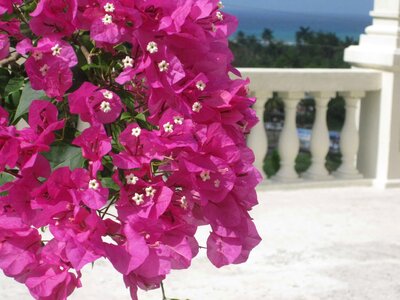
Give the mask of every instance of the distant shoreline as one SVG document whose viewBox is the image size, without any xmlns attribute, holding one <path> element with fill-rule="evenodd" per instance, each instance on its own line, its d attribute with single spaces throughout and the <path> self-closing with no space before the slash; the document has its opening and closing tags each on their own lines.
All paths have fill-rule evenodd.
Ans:
<svg viewBox="0 0 400 300">
<path fill-rule="evenodd" d="M 271 29 L 274 33 L 275 39 L 285 42 L 292 43 L 295 41 L 295 34 L 298 30 L 300 26 L 309 27 L 314 31 L 329 32 L 335 33 L 338 37 L 343 38 L 347 36 L 356 39 L 362 34 L 367 26 L 371 24 L 371 19 L 369 16 L 345 14 L 338 15 L 336 14 L 323 14 L 301 13 L 275 11 L 271 11 L 263 9 L 259 10 L 254 10 L 249 8 L 239 10 L 231 7 L 225 9 L 225 11 L 238 17 L 239 21 L 239 25 L 238 30 L 242 31 L 247 35 L 254 35 L 259 38 L 265 28 Z"/>
</svg>

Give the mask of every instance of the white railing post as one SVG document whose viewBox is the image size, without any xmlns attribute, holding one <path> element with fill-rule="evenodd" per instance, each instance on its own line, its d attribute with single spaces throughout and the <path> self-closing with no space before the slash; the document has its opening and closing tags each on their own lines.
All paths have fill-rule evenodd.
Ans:
<svg viewBox="0 0 400 300">
<path fill-rule="evenodd" d="M 367 101 L 362 104 L 360 125 L 361 137 L 368 137 L 369 143 L 361 141 L 363 147 L 359 162 L 363 170 L 367 170 L 367 176 L 375 178 L 375 185 L 381 187 L 400 186 L 400 120 L 398 116 L 400 108 L 400 0 L 374 0 L 374 10 L 370 13 L 373 18 L 373 24 L 366 28 L 366 34 L 361 35 L 359 45 L 347 48 L 345 52 L 345 60 L 356 67 L 379 70 L 382 74 L 381 91 L 380 95 L 373 95 L 369 96 Z M 368 152 L 363 148 L 368 147 Z M 377 97 L 371 100 L 372 96 Z"/>
<path fill-rule="evenodd" d="M 297 131 L 296 120 L 297 106 L 299 102 L 304 96 L 304 92 L 282 92 L 277 94 L 282 98 L 285 108 L 285 117 L 284 126 L 279 139 L 278 147 L 280 158 L 280 168 L 277 174 L 272 178 L 277 181 L 287 182 L 299 180 L 299 177 L 295 170 L 295 161 L 299 151 L 300 144 Z"/>
<path fill-rule="evenodd" d="M 327 180 L 332 178 L 325 166 L 326 161 L 326 157 L 329 152 L 330 143 L 329 132 L 327 124 L 327 111 L 330 100 L 335 97 L 336 92 L 315 92 L 309 94 L 315 99 L 316 115 L 312 131 L 310 150 L 312 157 L 312 163 L 310 167 L 302 176 L 307 179 L 314 180 Z"/>
<path fill-rule="evenodd" d="M 265 157 L 268 151 L 268 139 L 267 134 L 265 129 L 264 118 L 265 105 L 268 99 L 272 97 L 272 92 L 261 91 L 252 92 L 252 95 L 256 96 L 257 100 L 253 107 L 255 109 L 257 116 L 259 120 L 258 124 L 253 128 L 247 139 L 247 144 L 253 151 L 255 155 L 255 164 L 256 168 L 260 171 L 264 178 L 267 178 L 263 170 L 263 166 Z"/>
<path fill-rule="evenodd" d="M 358 179 L 363 177 L 357 169 L 357 155 L 359 147 L 359 135 L 357 125 L 358 106 L 361 99 L 365 96 L 365 92 L 346 92 L 340 94 L 345 100 L 346 106 L 345 121 L 342 130 L 340 138 L 340 147 L 342 155 L 342 164 L 335 173 L 335 177 L 342 179 Z"/>
</svg>

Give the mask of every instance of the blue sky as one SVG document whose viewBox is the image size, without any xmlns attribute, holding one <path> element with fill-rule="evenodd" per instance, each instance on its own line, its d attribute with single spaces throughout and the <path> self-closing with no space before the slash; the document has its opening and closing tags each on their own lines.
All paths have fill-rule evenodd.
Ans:
<svg viewBox="0 0 400 300">
<path fill-rule="evenodd" d="M 373 7 L 373 0 L 249 0 L 223 0 L 225 7 L 240 8 L 261 8 L 270 10 L 274 10 L 298 12 L 322 13 L 343 14 L 361 14 L 366 15 Z"/>
</svg>

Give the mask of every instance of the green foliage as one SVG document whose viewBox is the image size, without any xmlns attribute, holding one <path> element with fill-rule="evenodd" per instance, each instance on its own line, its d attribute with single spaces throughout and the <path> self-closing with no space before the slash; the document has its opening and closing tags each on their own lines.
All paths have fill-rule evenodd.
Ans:
<svg viewBox="0 0 400 300">
<path fill-rule="evenodd" d="M 266 176 L 271 177 L 276 174 L 280 167 L 280 157 L 278 151 L 275 149 L 274 149 L 271 154 L 267 155 L 265 160 L 264 161 L 264 172 L 268 175 Z"/>
<path fill-rule="evenodd" d="M 5 184 L 14 180 L 15 179 L 12 175 L 5 173 L 0 173 L 0 187 L 1 187 Z M 0 195 L 1 196 L 6 196 L 8 192 L 6 190 L 5 192 L 1 192 Z"/>
<path fill-rule="evenodd" d="M 272 152 L 267 155 L 264 164 L 264 171 L 269 178 L 276 174 L 280 167 L 280 157 L 278 152 L 275 148 Z M 311 153 L 307 152 L 300 152 L 297 157 L 295 163 L 295 169 L 298 174 L 304 173 L 311 165 L 312 161 Z M 342 164 L 341 158 L 341 154 L 329 153 L 326 160 L 326 166 L 327 170 L 331 173 L 337 170 L 337 168 Z"/>
<path fill-rule="evenodd" d="M 12 175 L 5 173 L 0 173 L 0 187 L 6 183 L 10 182 L 14 180 L 14 177 Z"/>
<path fill-rule="evenodd" d="M 50 162 L 51 166 L 53 170 L 62 167 L 68 167 L 72 170 L 83 166 L 84 160 L 81 153 L 81 148 L 76 147 L 66 144 L 61 143 L 51 147 L 51 151 L 47 153 L 44 153 L 44 155 Z"/>
<path fill-rule="evenodd" d="M 103 187 L 111 189 L 115 191 L 119 191 L 120 189 L 117 183 L 115 183 L 113 179 L 108 177 L 104 177 L 106 178 L 102 178 L 101 181 Z"/>
<path fill-rule="evenodd" d="M 33 100 L 42 99 L 46 99 L 45 93 L 42 91 L 33 90 L 29 82 L 27 83 L 26 83 L 22 91 L 22 92 L 16 112 L 14 118 L 14 124 L 18 119 L 18 118 L 28 112 L 30 105 L 31 104 Z"/>
<path fill-rule="evenodd" d="M 259 67 L 282 68 L 347 68 L 350 66 L 343 61 L 343 53 L 345 48 L 356 43 L 356 40 L 348 37 L 344 39 L 339 38 L 336 34 L 312 31 L 309 27 L 300 27 L 296 34 L 296 42 L 293 44 L 286 43 L 275 39 L 272 29 L 265 28 L 260 40 L 253 36 L 248 36 L 239 31 L 235 39 L 230 42 L 230 47 L 235 57 L 234 66 L 239 67 Z"/>
</svg>

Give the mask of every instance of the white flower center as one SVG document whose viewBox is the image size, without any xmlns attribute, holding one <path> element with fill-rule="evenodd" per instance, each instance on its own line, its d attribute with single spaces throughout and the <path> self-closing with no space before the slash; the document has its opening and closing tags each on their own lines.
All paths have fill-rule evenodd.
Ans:
<svg viewBox="0 0 400 300">
<path fill-rule="evenodd" d="M 187 200 L 185 196 L 182 196 L 179 201 L 180 202 L 180 206 L 185 209 L 187 209 L 188 205 Z"/>
<path fill-rule="evenodd" d="M 220 186 L 220 182 L 221 184 L 220 180 L 216 179 L 214 182 L 214 184 L 215 188 L 219 188 Z"/>
<path fill-rule="evenodd" d="M 52 55 L 55 56 L 59 56 L 61 53 L 62 48 L 58 45 L 60 44 L 56 44 L 51 48 L 52 51 Z"/>
<path fill-rule="evenodd" d="M 167 133 L 172 133 L 173 131 L 173 124 L 172 124 L 169 122 L 167 122 L 167 123 L 163 125 L 164 131 Z"/>
<path fill-rule="evenodd" d="M 223 4 L 222 1 L 219 1 L 218 4 L 218 8 L 221 9 L 225 6 Z"/>
<path fill-rule="evenodd" d="M 200 176 L 203 182 L 205 182 L 211 179 L 210 175 L 210 171 L 208 170 L 203 170 L 200 174 Z"/>
<path fill-rule="evenodd" d="M 158 53 L 158 46 L 156 42 L 152 41 L 148 43 L 147 47 L 147 51 L 152 54 L 156 53 L 157 51 Z"/>
<path fill-rule="evenodd" d="M 158 64 L 158 65 L 160 72 L 165 72 L 167 71 L 169 67 L 169 63 L 168 63 L 164 60 L 162 61 Z"/>
<path fill-rule="evenodd" d="M 136 137 L 140 137 L 139 136 L 141 133 L 141 128 L 139 127 L 135 127 L 137 128 L 133 128 L 131 132 L 132 135 Z"/>
<path fill-rule="evenodd" d="M 139 178 L 134 175 L 134 174 L 130 174 L 125 177 L 126 178 L 127 184 L 131 185 L 135 185 L 139 179 Z"/>
<path fill-rule="evenodd" d="M 133 61 L 134 61 L 131 57 L 127 56 L 122 60 L 122 62 L 124 66 L 124 68 L 133 67 Z"/>
<path fill-rule="evenodd" d="M 153 197 L 155 195 L 156 191 L 157 190 L 150 186 L 146 188 L 145 189 L 147 198 L 148 197 Z"/>
<path fill-rule="evenodd" d="M 222 21 L 224 18 L 223 14 L 219 11 L 218 12 L 217 10 L 216 15 L 218 19 L 218 20 Z"/>
<path fill-rule="evenodd" d="M 39 51 L 34 51 L 32 55 L 35 60 L 35 61 L 40 60 L 43 58 L 43 53 Z"/>
<path fill-rule="evenodd" d="M 91 179 L 93 180 L 90 180 L 88 185 L 89 189 L 98 190 L 99 188 L 99 184 L 97 180 L 95 179 Z"/>
<path fill-rule="evenodd" d="M 104 98 L 109 99 L 109 100 L 113 99 L 113 93 L 109 91 L 104 91 L 103 94 Z"/>
<path fill-rule="evenodd" d="M 110 102 L 106 101 L 103 101 L 100 106 L 100 108 L 104 113 L 108 113 L 112 110 L 111 107 Z"/>
<path fill-rule="evenodd" d="M 174 116 L 174 123 L 180 125 L 182 125 L 184 120 L 184 118 L 180 116 Z"/>
<path fill-rule="evenodd" d="M 111 12 L 111 13 L 115 11 L 115 7 L 113 3 L 106 3 L 104 6 L 104 10 L 107 12 Z"/>
<path fill-rule="evenodd" d="M 200 111 L 202 108 L 202 104 L 199 102 L 195 102 L 192 107 L 192 110 L 195 112 L 200 112 Z"/>
<path fill-rule="evenodd" d="M 201 91 L 204 91 L 206 87 L 206 84 L 202 81 L 201 80 L 197 82 L 196 85 L 197 89 Z"/>
<path fill-rule="evenodd" d="M 102 19 L 103 24 L 108 25 L 112 24 L 112 16 L 108 14 L 106 14 Z"/>
<path fill-rule="evenodd" d="M 49 69 L 49 66 L 46 64 L 45 64 L 38 70 L 41 72 L 42 76 L 46 76 Z"/>
<path fill-rule="evenodd" d="M 144 203 L 144 195 L 142 194 L 135 193 L 133 197 L 132 198 L 133 201 L 138 205 L 140 205 Z"/>
</svg>

